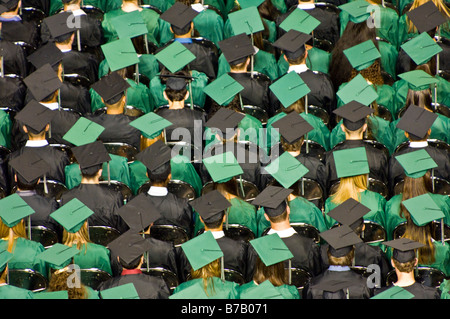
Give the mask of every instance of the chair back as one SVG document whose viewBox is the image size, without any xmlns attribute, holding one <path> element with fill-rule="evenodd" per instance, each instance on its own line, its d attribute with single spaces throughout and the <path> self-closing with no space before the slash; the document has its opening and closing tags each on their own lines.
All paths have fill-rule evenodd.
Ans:
<svg viewBox="0 0 450 319">
<path fill-rule="evenodd" d="M 427 287 L 438 288 L 441 284 L 446 278 L 444 273 L 438 269 L 430 267 L 425 267 L 419 266 L 414 270 L 416 275 L 414 275 L 416 282 L 422 284 Z M 387 274 L 386 285 L 391 285 L 397 281 L 397 275 L 394 269 Z"/>
<path fill-rule="evenodd" d="M 80 272 L 80 280 L 83 285 L 90 287 L 95 290 L 99 290 L 98 289 L 101 283 L 108 280 L 112 278 L 112 276 L 108 273 L 100 269 L 96 268 L 91 268 L 87 269 L 81 269 Z"/>
<path fill-rule="evenodd" d="M 158 277 L 164 280 L 166 283 L 168 287 L 171 294 L 172 294 L 175 289 L 179 284 L 179 280 L 176 274 L 173 272 L 167 269 L 160 267 L 154 267 L 150 268 L 142 268 L 141 271 L 145 274 L 151 276 Z"/>
<path fill-rule="evenodd" d="M 56 232 L 55 231 L 44 226 L 31 226 L 31 240 L 37 242 L 41 243 L 44 247 L 46 249 L 50 248 L 50 247 L 59 242 L 58 236 Z M 26 227 L 27 233 L 28 231 L 28 227 Z"/>
<path fill-rule="evenodd" d="M 178 226 L 174 225 L 152 225 L 150 229 L 150 235 L 146 237 L 151 237 L 159 240 L 173 243 L 173 245 L 178 247 L 185 242 L 189 240 L 189 236 L 184 229 Z"/>
<path fill-rule="evenodd" d="M 43 275 L 36 271 L 31 269 L 9 269 L 8 274 L 7 283 L 13 286 L 29 290 L 35 293 L 37 292 L 44 291 L 48 286 L 48 281 Z"/>
<path fill-rule="evenodd" d="M 108 226 L 89 226 L 88 231 L 89 229 L 89 238 L 93 243 L 101 245 L 106 247 L 108 244 L 120 236 L 121 234 L 118 230 L 112 227 Z"/>
</svg>

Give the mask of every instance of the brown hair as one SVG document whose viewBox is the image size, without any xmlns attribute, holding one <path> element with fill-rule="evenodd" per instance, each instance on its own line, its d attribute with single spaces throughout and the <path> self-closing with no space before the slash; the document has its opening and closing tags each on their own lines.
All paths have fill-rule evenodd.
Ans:
<svg viewBox="0 0 450 319">
<path fill-rule="evenodd" d="M 305 112 L 305 99 L 304 97 L 291 104 L 289 107 L 285 108 L 283 106 L 282 111 L 283 112 L 287 114 L 288 114 L 292 112 L 295 112 L 299 114 Z"/>
<path fill-rule="evenodd" d="M 280 136 L 280 142 L 282 147 L 285 152 L 295 152 L 300 151 L 304 140 L 304 138 L 303 136 L 298 140 L 292 143 L 288 143 L 283 136 Z"/>
<path fill-rule="evenodd" d="M 256 262 L 254 275 L 253 279 L 258 285 L 267 280 L 268 280 L 275 286 L 279 286 L 283 285 L 287 283 L 286 277 L 286 273 L 284 267 L 284 262 L 280 262 L 269 266 L 266 266 L 262 261 L 258 255 Z"/>
<path fill-rule="evenodd" d="M 71 289 L 68 284 L 68 283 L 76 271 L 74 268 L 73 272 L 68 271 L 68 269 L 61 271 L 57 271 L 52 274 L 49 283 L 48 292 L 63 291 L 67 290 L 69 299 L 87 299 L 88 297 L 87 291 L 84 285 L 80 281 L 80 278 L 78 278 L 78 283 L 79 281 L 81 286 L 74 285 Z"/>
<path fill-rule="evenodd" d="M 432 182 L 428 171 L 423 177 L 417 178 L 412 178 L 405 175 L 402 193 L 402 202 L 409 199 L 431 192 L 432 186 Z M 409 218 L 410 214 L 401 202 L 400 207 L 399 216 L 403 218 Z"/>
<path fill-rule="evenodd" d="M 354 248 L 352 248 L 352 250 L 346 255 L 342 257 L 333 257 L 328 249 L 327 256 L 328 254 L 328 260 L 330 265 L 343 266 L 351 266 L 353 262 L 354 254 Z"/>
<path fill-rule="evenodd" d="M 435 249 L 434 245 L 432 241 L 432 231 L 431 222 L 423 226 L 418 226 L 413 222 L 411 218 L 407 218 L 406 228 L 405 233 L 403 237 L 419 242 L 426 245 L 418 249 L 419 253 L 418 254 L 419 263 L 427 265 L 433 264 L 436 260 L 435 255 Z"/>
<path fill-rule="evenodd" d="M 397 270 L 403 273 L 410 273 L 414 270 L 416 262 L 416 260 L 415 259 L 411 261 L 403 263 L 400 262 L 394 259 L 392 259 L 394 266 Z"/>
<path fill-rule="evenodd" d="M 212 262 L 196 270 L 191 269 L 191 278 L 194 279 L 202 278 L 203 280 L 203 288 L 208 297 L 210 292 L 214 292 L 215 290 L 214 284 L 213 277 L 220 277 L 221 270 L 220 269 L 220 259 L 217 259 Z"/>
</svg>

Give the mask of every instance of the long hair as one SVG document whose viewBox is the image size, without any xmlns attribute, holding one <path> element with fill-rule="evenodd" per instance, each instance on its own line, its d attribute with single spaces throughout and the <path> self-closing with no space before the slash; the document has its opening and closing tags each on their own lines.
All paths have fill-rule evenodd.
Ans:
<svg viewBox="0 0 450 319">
<path fill-rule="evenodd" d="M 290 112 L 295 112 L 299 114 L 305 112 L 305 97 L 302 97 L 302 98 L 298 100 L 285 109 L 284 107 L 280 110 L 283 112 L 287 114 L 292 113 Z"/>
<path fill-rule="evenodd" d="M 279 286 L 287 284 L 286 276 L 286 272 L 284 266 L 284 262 L 277 263 L 270 266 L 266 266 L 262 261 L 258 255 L 255 265 L 255 270 L 254 274 L 253 279 L 258 285 L 267 280 L 268 280 L 275 286 Z"/>
<path fill-rule="evenodd" d="M 423 177 L 417 178 L 413 178 L 405 176 L 402 193 L 402 202 L 409 199 L 426 194 L 431 192 L 432 186 L 432 182 L 428 171 Z M 400 207 L 399 216 L 406 219 L 410 218 L 410 214 L 401 202 Z"/>
<path fill-rule="evenodd" d="M 67 268 L 63 270 L 54 272 L 51 277 L 49 283 L 48 292 L 64 291 L 68 291 L 68 295 L 69 299 L 87 299 L 88 297 L 87 291 L 84 285 L 80 283 L 80 285 L 73 285 L 73 287 L 69 287 L 68 283 L 76 270 L 73 270 L 73 273 L 69 272 Z"/>
<path fill-rule="evenodd" d="M 72 233 L 68 232 L 64 229 L 63 233 L 63 237 L 62 241 L 64 245 L 71 247 L 75 245 L 78 250 L 80 250 L 84 247 L 84 253 L 86 253 L 87 247 L 87 243 L 90 243 L 87 222 L 85 222 L 78 232 Z"/>
<path fill-rule="evenodd" d="M 216 259 L 216 260 L 196 270 L 191 269 L 191 278 L 196 279 L 203 278 L 203 288 L 208 297 L 210 293 L 214 294 L 215 290 L 214 284 L 213 277 L 220 277 L 221 272 L 220 265 L 220 259 Z"/>
<path fill-rule="evenodd" d="M 403 238 L 407 238 L 426 245 L 418 249 L 418 260 L 419 264 L 428 265 L 432 264 L 436 261 L 435 252 L 435 247 L 432 240 L 432 231 L 431 222 L 423 226 L 418 226 L 413 222 L 411 218 L 407 218 L 406 228 L 404 233 Z"/>
<path fill-rule="evenodd" d="M 223 183 L 214 183 L 214 187 L 213 185 L 214 190 L 218 190 L 222 195 L 226 197 L 230 195 L 232 195 L 238 197 L 240 196 L 239 191 L 239 184 L 236 178 L 232 177 L 233 178 L 228 181 Z"/>
<path fill-rule="evenodd" d="M 14 248 L 15 244 L 17 238 L 27 238 L 27 235 L 24 222 L 23 220 L 20 222 L 15 226 L 10 228 L 3 223 L 1 219 L 0 220 L 0 238 L 1 238 L 8 241 L 7 251 L 11 253 L 12 253 Z"/>
<path fill-rule="evenodd" d="M 340 183 L 338 187 L 336 192 L 331 197 L 333 203 L 340 204 L 344 202 L 350 198 L 352 198 L 358 201 L 360 200 L 360 192 L 368 189 L 367 188 L 368 176 L 366 175 L 359 175 L 355 176 L 347 177 L 340 178 Z"/>
</svg>

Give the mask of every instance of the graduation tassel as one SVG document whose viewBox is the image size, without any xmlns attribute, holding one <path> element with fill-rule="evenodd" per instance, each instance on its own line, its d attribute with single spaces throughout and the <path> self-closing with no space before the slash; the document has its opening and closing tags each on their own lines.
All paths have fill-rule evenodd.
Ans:
<svg viewBox="0 0 450 319">
<path fill-rule="evenodd" d="M 0 55 L 0 67 L 1 77 L 4 78 L 4 59 L 3 55 Z"/>
<path fill-rule="evenodd" d="M 435 190 L 435 182 L 434 171 L 434 167 L 431 172 L 432 186 L 432 191 L 434 194 Z"/>
<path fill-rule="evenodd" d="M 225 278 L 224 263 L 224 258 L 222 255 L 221 260 L 221 278 L 222 282 L 225 282 Z"/>
<path fill-rule="evenodd" d="M 29 240 L 32 240 L 31 231 L 31 215 L 29 215 L 27 219 L 28 223 L 28 228 L 27 228 Z"/>
<path fill-rule="evenodd" d="M 139 66 L 137 63 L 135 66 L 135 80 L 136 84 L 139 84 Z"/>
<path fill-rule="evenodd" d="M 288 262 L 288 268 L 289 266 L 288 275 L 288 280 L 290 286 L 292 283 L 292 274 L 291 265 L 292 267 L 291 263 L 291 259 L 289 259 Z"/>
<path fill-rule="evenodd" d="M 145 44 L 146 54 L 150 54 L 148 44 L 148 34 L 145 34 L 144 37 Z"/>
<path fill-rule="evenodd" d="M 245 199 L 245 195 L 246 197 L 243 185 L 242 176 L 240 176 L 240 180 L 239 180 L 242 196 L 242 198 Z"/>
<path fill-rule="evenodd" d="M 112 185 L 111 184 L 110 169 L 110 163 L 108 160 L 107 164 L 107 168 L 108 182 L 108 186 Z"/>
<path fill-rule="evenodd" d="M 309 154 L 309 146 L 308 133 L 306 133 L 306 154 Z M 305 113 L 308 114 L 308 97 L 309 96 L 305 95 Z"/>
<path fill-rule="evenodd" d="M 80 29 L 78 29 L 77 32 L 77 48 L 80 53 L 81 51 L 81 40 Z"/>
<path fill-rule="evenodd" d="M 241 110 L 244 111 L 244 108 L 241 94 L 240 93 L 238 94 L 240 102 Z"/>
<path fill-rule="evenodd" d="M 441 230 L 441 241 L 442 245 L 445 245 L 444 236 L 445 238 L 444 229 L 445 231 L 444 224 L 444 220 L 442 217 L 441 222 L 441 226 L 440 224 Z"/>
<path fill-rule="evenodd" d="M 193 96 L 192 91 L 192 87 L 191 80 L 189 80 L 188 83 L 189 90 L 190 100 L 190 109 L 192 110 L 194 109 Z"/>
<path fill-rule="evenodd" d="M 226 212 L 226 228 L 227 232 L 229 228 L 229 223 L 228 219 L 229 213 L 229 209 L 227 209 Z"/>
<path fill-rule="evenodd" d="M 44 176 L 44 192 L 47 196 L 48 194 L 48 187 L 47 183 L 46 174 Z"/>
</svg>

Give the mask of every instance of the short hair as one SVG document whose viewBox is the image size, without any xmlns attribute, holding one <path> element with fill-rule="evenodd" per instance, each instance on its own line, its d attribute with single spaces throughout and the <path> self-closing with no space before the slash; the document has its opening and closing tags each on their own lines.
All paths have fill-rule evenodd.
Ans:
<svg viewBox="0 0 450 319">
<path fill-rule="evenodd" d="M 191 30 L 191 22 L 182 28 L 176 27 L 176 26 L 172 24 L 171 26 L 172 30 L 175 35 L 184 35 L 190 32 Z"/>
<path fill-rule="evenodd" d="M 281 214 L 277 216 L 273 217 L 268 215 L 267 213 L 267 215 L 270 221 L 270 222 L 274 223 L 278 223 L 284 221 L 288 218 L 287 214 L 287 210 L 285 208 L 285 211 Z"/>
<path fill-rule="evenodd" d="M 136 269 L 139 265 L 141 261 L 143 254 L 138 257 L 127 263 L 119 256 L 119 262 L 122 267 L 129 270 L 134 269 Z"/>
<path fill-rule="evenodd" d="M 169 161 L 152 171 L 148 169 L 147 168 L 147 173 L 151 183 L 154 184 L 162 184 L 166 183 L 168 179 L 171 172 L 171 166 L 170 161 Z"/>
<path fill-rule="evenodd" d="M 417 260 L 413 259 L 412 261 L 407 261 L 409 262 L 402 263 L 392 258 L 393 263 L 395 268 L 399 271 L 403 273 L 410 273 L 414 270 L 415 266 L 415 261 Z"/>
<path fill-rule="evenodd" d="M 214 229 L 218 228 L 222 225 L 223 221 L 223 218 L 225 214 L 225 211 L 222 211 L 212 218 L 205 220 L 203 218 L 203 222 L 207 228 Z"/>
<path fill-rule="evenodd" d="M 31 181 L 28 181 L 19 174 L 16 171 L 17 181 L 17 188 L 21 190 L 34 190 L 36 187 L 39 181 L 39 178 L 37 178 Z"/>
<path fill-rule="evenodd" d="M 304 140 L 304 136 L 303 136 L 299 139 L 296 141 L 292 143 L 288 143 L 283 136 L 280 136 L 280 142 L 282 147 L 285 152 L 295 152 L 301 150 L 302 145 Z"/>
<path fill-rule="evenodd" d="M 187 93 L 188 92 L 187 88 L 185 88 L 181 90 L 174 90 L 168 87 L 166 87 L 165 92 L 169 100 L 169 101 L 176 102 L 184 101 Z"/>
<path fill-rule="evenodd" d="M 82 176 L 85 178 L 93 178 L 98 172 L 101 168 L 102 168 L 103 164 L 98 164 L 93 166 L 85 168 L 80 168 Z"/>
<path fill-rule="evenodd" d="M 331 254 L 329 249 L 327 253 L 328 257 L 328 260 L 330 265 L 343 266 L 351 266 L 353 261 L 354 255 L 354 251 L 355 251 L 354 247 L 353 247 L 350 252 L 346 255 L 342 257 L 335 257 L 331 255 Z"/>
<path fill-rule="evenodd" d="M 289 54 L 285 54 L 287 60 L 290 65 L 296 65 L 301 64 L 305 59 L 307 50 L 305 48 L 305 52 L 303 54 L 296 58 L 288 58 Z"/>
</svg>

